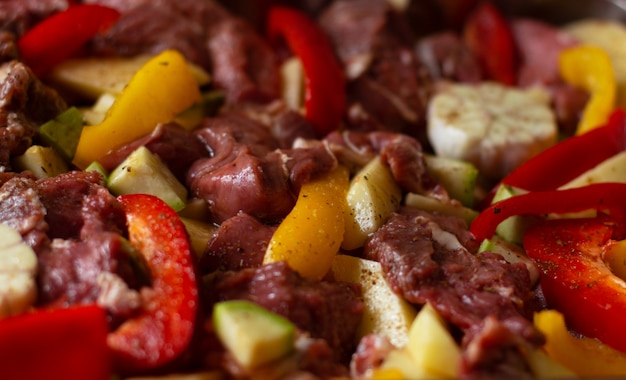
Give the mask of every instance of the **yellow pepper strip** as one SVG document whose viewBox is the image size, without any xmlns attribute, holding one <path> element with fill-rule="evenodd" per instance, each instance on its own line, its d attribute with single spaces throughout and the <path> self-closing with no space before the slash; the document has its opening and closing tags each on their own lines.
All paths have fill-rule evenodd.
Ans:
<svg viewBox="0 0 626 380">
<path fill-rule="evenodd" d="M 576 133 L 581 134 L 606 123 L 609 115 L 615 107 L 617 87 L 614 70 L 608 52 L 598 47 L 587 45 L 581 45 L 566 49 L 559 55 L 559 68 L 562 79 L 572 85 L 583 89 L 589 92 L 590 98 L 585 108 Z"/>
<path fill-rule="evenodd" d="M 331 268 L 334 258 L 341 245 L 345 229 L 344 218 L 344 213 L 346 209 L 346 198 L 349 182 L 347 169 L 342 166 L 338 166 L 326 175 L 302 186 L 296 204 L 274 233 L 266 251 L 263 262 L 265 264 L 281 261 L 286 261 L 289 266 L 306 278 L 317 280 L 321 279 Z"/>
<path fill-rule="evenodd" d="M 534 319 L 535 326 L 546 335 L 546 343 L 544 347 L 549 356 L 581 377 L 593 377 L 624 376 L 626 372 L 626 354 L 616 350 L 602 343 L 598 340 L 589 338 L 577 338 L 568 332 L 563 316 L 560 312 L 553 310 L 545 310 L 535 314 Z M 624 326 L 615 326 L 617 330 Z"/>
<path fill-rule="evenodd" d="M 197 83 L 191 70 L 184 57 L 178 52 L 174 50 L 166 50 L 150 60 L 137 71 L 124 90 L 115 101 L 109 110 L 103 122 L 98 125 L 88 126 L 83 129 L 73 162 L 77 166 L 83 169 L 109 152 L 151 132 L 157 124 L 170 121 L 178 114 L 200 100 L 201 96 Z"/>
</svg>

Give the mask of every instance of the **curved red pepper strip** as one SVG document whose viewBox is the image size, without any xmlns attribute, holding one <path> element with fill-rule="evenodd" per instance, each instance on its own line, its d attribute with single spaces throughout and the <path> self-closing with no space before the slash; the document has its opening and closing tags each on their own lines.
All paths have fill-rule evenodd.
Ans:
<svg viewBox="0 0 626 380">
<path fill-rule="evenodd" d="M 168 363 L 177 358 L 187 347 L 194 332 L 198 303 L 198 292 L 192 254 L 186 230 L 175 211 L 159 198 L 144 194 L 131 194 L 118 197 L 126 212 L 130 243 L 140 251 L 148 264 L 152 277 L 152 285 L 148 292 L 143 292 L 145 305 L 143 310 L 138 316 L 126 321 L 109 335 L 108 342 L 114 356 L 114 363 L 117 370 L 127 373 L 155 368 Z"/>
<path fill-rule="evenodd" d="M 530 191 L 543 191 L 555 189 L 571 180 L 605 160 L 626 149 L 626 111 L 617 108 L 611 115 L 606 125 L 592 130 L 584 134 L 569 138 L 540 153 L 527 161 L 503 179 L 502 183 Z"/>
<path fill-rule="evenodd" d="M 36 25 L 19 38 L 17 42 L 22 61 L 39 77 L 43 77 L 56 65 L 69 58 L 80 50 L 84 44 L 96 35 L 105 31 L 119 19 L 120 14 L 117 10 L 104 6 L 93 4 L 80 4 L 71 6 L 65 10 L 52 15 Z"/>
<path fill-rule="evenodd" d="M 608 243 L 615 228 L 614 223 L 598 219 L 572 219 L 550 220 L 535 225 L 529 228 L 524 237 L 524 246 L 528 256 L 536 262 L 542 273 L 541 286 L 543 294 L 549 307 L 559 310 L 565 317 L 568 327 L 588 337 L 596 338 L 616 349 L 626 352 L 626 286 L 623 281 L 611 273 L 610 269 L 601 259 L 602 248 Z"/>
<path fill-rule="evenodd" d="M 101 380 L 109 380 L 112 374 L 107 338 L 109 327 L 105 310 L 95 305 L 81 305 L 68 308 L 44 309 L 0 320 L 0 357 L 2 361 L 1 378 L 5 380 L 30 379 L 53 379 L 82 380 L 86 379 Z"/>
<path fill-rule="evenodd" d="M 492 237 L 498 225 L 507 218 L 518 215 L 543 215 L 551 213 L 561 214 L 566 213 L 572 213 L 592 209 L 600 211 L 608 211 L 616 218 L 623 218 L 626 211 L 626 183 L 598 183 L 582 187 L 563 190 L 532 192 L 508 198 L 490 205 L 473 220 L 470 226 L 470 230 L 479 241 Z"/>
<path fill-rule="evenodd" d="M 342 67 L 336 57 L 329 39 L 319 27 L 302 12 L 286 7 L 279 6 L 270 8 L 267 25 L 269 38 L 273 39 L 284 38 L 292 52 L 299 57 L 302 62 L 305 74 L 305 115 L 321 137 L 339 128 L 345 109 L 346 102 L 345 83 L 345 77 Z"/>
<path fill-rule="evenodd" d="M 464 28 L 464 38 L 469 48 L 476 55 L 488 78 L 507 85 L 514 85 L 517 81 L 516 44 L 509 23 L 495 6 L 489 1 L 482 1 L 467 18 Z"/>
</svg>

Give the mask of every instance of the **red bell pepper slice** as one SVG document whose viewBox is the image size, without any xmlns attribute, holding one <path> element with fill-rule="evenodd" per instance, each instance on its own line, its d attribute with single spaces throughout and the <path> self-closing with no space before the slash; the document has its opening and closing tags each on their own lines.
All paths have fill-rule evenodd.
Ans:
<svg viewBox="0 0 626 380">
<path fill-rule="evenodd" d="M 626 149 L 626 112 L 621 109 L 615 109 L 611 115 L 606 125 L 592 130 L 587 133 L 569 138 L 549 148 L 530 159 L 506 176 L 501 182 L 505 184 L 531 191 L 543 191 L 555 189 L 605 160 Z"/>
<path fill-rule="evenodd" d="M 82 380 L 86 379 L 101 380 L 109 380 L 112 374 L 110 357 L 107 345 L 108 323 L 105 310 L 95 305 L 83 305 L 67 308 L 43 309 L 0 320 L 0 357 L 2 361 L 1 378 L 5 380 L 32 379 L 51 379 Z"/>
<path fill-rule="evenodd" d="M 17 42 L 22 61 L 29 66 L 37 76 L 43 77 L 55 66 L 80 51 L 84 44 L 96 35 L 105 31 L 119 19 L 120 13 L 116 10 L 108 7 L 95 4 L 80 4 L 71 6 L 65 10 L 52 15 L 36 25 L 19 38 Z"/>
<path fill-rule="evenodd" d="M 339 128 L 345 110 L 346 100 L 345 85 L 346 81 L 343 69 L 334 53 L 333 47 L 325 33 L 308 17 L 303 13 L 297 10 L 281 6 L 271 7 L 269 12 L 267 25 L 269 38 L 273 40 L 283 37 L 292 52 L 300 58 L 305 72 L 305 116 L 311 123 L 321 137 Z"/>
<path fill-rule="evenodd" d="M 473 220 L 470 226 L 470 230 L 479 242 L 491 237 L 500 223 L 511 216 L 522 215 L 543 215 L 551 213 L 561 214 L 578 212 L 588 210 L 608 211 L 613 217 L 622 221 L 626 211 L 626 183 L 598 183 L 582 187 L 562 190 L 531 192 L 505 199 L 490 205 Z"/>
<path fill-rule="evenodd" d="M 618 350 L 626 352 L 626 286 L 626 282 L 612 274 L 610 268 L 603 262 L 602 255 L 603 248 L 610 240 L 614 232 L 615 224 L 602 218 L 592 219 L 565 219 L 544 221 L 529 228 L 525 234 L 523 243 L 527 253 L 537 264 L 542 273 L 540 284 L 548 306 L 557 309 L 564 315 L 568 327 L 588 337 L 595 338 Z"/>
<path fill-rule="evenodd" d="M 464 39 L 471 51 L 475 54 L 488 78 L 507 85 L 514 85 L 517 80 L 517 58 L 515 41 L 509 23 L 497 8 L 489 1 L 482 1 L 470 14 L 466 20 L 463 33 Z"/>
<path fill-rule="evenodd" d="M 147 292 L 142 290 L 144 308 L 140 314 L 126 321 L 109 335 L 108 342 L 113 354 L 115 368 L 124 373 L 153 369 L 172 362 L 187 348 L 194 332 L 198 303 L 198 289 L 191 248 L 185 228 L 175 211 L 164 202 L 155 196 L 143 194 L 130 194 L 118 197 L 126 212 L 130 243 L 139 250 L 144 257 L 152 277 L 152 285 Z"/>
</svg>

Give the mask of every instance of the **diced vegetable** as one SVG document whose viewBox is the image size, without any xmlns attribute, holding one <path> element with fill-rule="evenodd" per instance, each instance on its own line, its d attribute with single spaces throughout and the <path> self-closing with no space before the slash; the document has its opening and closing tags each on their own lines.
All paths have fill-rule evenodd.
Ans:
<svg viewBox="0 0 626 380">
<path fill-rule="evenodd" d="M 217 303 L 214 308 L 213 315 L 213 322 L 216 333 L 222 343 L 241 365 L 246 368 L 251 369 L 284 357 L 294 350 L 296 329 L 293 323 L 285 318 L 251 302 L 234 300 Z"/>
<path fill-rule="evenodd" d="M 461 363 L 460 348 L 452 337 L 445 322 L 431 305 L 427 303 L 419 312 L 411 325 L 407 345 L 391 351 L 384 360 L 382 364 L 372 375 L 372 379 L 424 379 L 447 378 L 458 378 Z"/>
<path fill-rule="evenodd" d="M 424 368 L 419 366 L 407 348 L 403 348 L 391 351 L 386 357 L 379 369 L 375 370 L 372 375 L 372 379 L 381 380 L 409 380 L 418 378 L 419 379 L 430 379 L 438 377 L 435 374 L 427 372 Z"/>
<path fill-rule="evenodd" d="M 225 100 L 225 96 L 223 92 L 219 90 L 214 90 L 202 93 L 201 100 L 177 115 L 174 119 L 174 121 L 186 129 L 190 130 L 196 127 L 201 122 L 203 118 L 216 115 L 219 109 L 223 104 Z"/>
<path fill-rule="evenodd" d="M 365 308 L 357 335 L 357 339 L 372 333 L 385 335 L 395 347 L 405 347 L 408 341 L 408 333 L 417 313 L 416 308 L 399 295 L 394 292 L 385 278 L 380 263 L 347 255 L 337 255 L 333 263 L 332 270 L 333 277 L 337 280 L 347 282 L 356 283 L 360 285 Z"/>
<path fill-rule="evenodd" d="M 192 219 L 183 217 L 181 216 L 181 220 L 185 226 L 189 236 L 191 246 L 197 257 L 201 257 L 204 253 L 208 243 L 217 228 L 215 225 Z"/>
<path fill-rule="evenodd" d="M 530 224 L 532 224 L 532 216 L 520 215 L 515 215 L 503 221 L 497 226 L 496 231 L 497 236 L 498 236 L 509 242 L 521 245 L 524 233 Z M 501 185 L 494 196 L 492 202 L 494 203 L 519 195 L 527 193 L 527 191 L 507 185 Z"/>
<path fill-rule="evenodd" d="M 280 68 L 281 78 L 281 96 L 287 106 L 295 110 L 299 110 L 303 108 L 304 102 L 305 87 L 304 78 L 304 69 L 301 60 L 297 57 L 294 56 L 282 63 Z"/>
<path fill-rule="evenodd" d="M 428 373 L 433 373 L 437 377 L 454 379 L 458 378 L 461 361 L 461 355 L 460 348 L 451 335 L 445 322 L 434 308 L 428 303 L 422 307 L 411 327 L 409 334 L 409 340 L 407 345 L 407 349 L 416 362 L 419 367 L 424 369 Z"/>
<path fill-rule="evenodd" d="M 428 171 L 446 190 L 451 197 L 461 202 L 462 205 L 471 208 L 474 203 L 474 193 L 478 174 L 478 170 L 472 163 L 429 154 L 425 154 L 424 157 Z"/>
<path fill-rule="evenodd" d="M 394 179 L 389 168 L 382 161 L 380 156 L 376 156 L 354 176 L 350 183 L 347 195 L 348 212 L 345 218 L 345 233 L 342 245 L 342 249 L 351 250 L 361 247 L 368 236 L 382 226 L 392 213 L 399 208 L 402 197 L 401 189 Z"/>
<path fill-rule="evenodd" d="M 440 214 L 459 217 L 464 220 L 469 224 L 478 214 L 478 212 L 470 208 L 465 207 L 458 203 L 446 202 L 433 198 L 414 193 L 408 193 L 405 197 L 405 205 L 417 208 L 418 209 L 431 212 L 435 212 Z"/>
<path fill-rule="evenodd" d="M 69 171 L 69 166 L 65 160 L 59 155 L 58 151 L 50 147 L 45 147 L 38 145 L 31 145 L 23 154 L 12 159 L 12 164 L 15 170 L 20 171 L 27 170 L 31 172 L 38 178 L 46 178 L 53 177 L 62 173 Z"/>
<path fill-rule="evenodd" d="M 158 197 L 164 201 L 176 211 L 182 210 L 185 206 L 188 194 L 186 187 L 179 181 L 169 169 L 165 163 L 161 161 L 157 155 L 152 153 L 147 147 L 141 146 L 134 151 L 120 164 L 111 172 L 108 178 L 107 186 L 115 195 L 130 194 L 150 194 Z"/>
<path fill-rule="evenodd" d="M 61 154 L 64 159 L 70 162 L 74 156 L 80 138 L 84 123 L 83 116 L 81 112 L 76 107 L 71 107 L 53 119 L 40 126 L 39 133 L 43 140 L 50 145 Z"/>
</svg>

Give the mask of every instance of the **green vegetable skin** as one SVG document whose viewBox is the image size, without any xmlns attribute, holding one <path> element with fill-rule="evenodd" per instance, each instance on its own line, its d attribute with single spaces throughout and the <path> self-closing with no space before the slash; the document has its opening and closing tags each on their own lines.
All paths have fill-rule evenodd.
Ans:
<svg viewBox="0 0 626 380">
<path fill-rule="evenodd" d="M 73 159 L 84 124 L 82 113 L 75 107 L 71 107 L 59 115 L 54 119 L 47 122 L 39 128 L 39 133 L 44 140 L 49 144 L 69 162 Z"/>
<path fill-rule="evenodd" d="M 216 333 L 222 343 L 241 365 L 247 368 L 254 368 L 281 358 L 293 351 L 296 330 L 294 325 L 285 318 L 251 302 L 235 300 L 223 302 L 216 304 L 213 313 L 213 322 Z"/>
<path fill-rule="evenodd" d="M 146 147 L 142 146 L 137 149 L 132 153 L 119 165 L 110 173 L 107 184 L 112 193 L 117 195 L 128 194 L 150 194 L 156 196 L 164 201 L 175 210 L 179 211 L 185 207 L 187 196 L 187 190 L 177 179 L 163 162 L 156 155 L 149 151 Z"/>
</svg>

